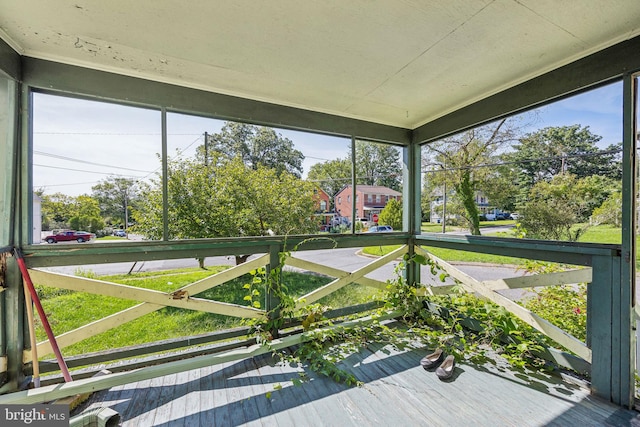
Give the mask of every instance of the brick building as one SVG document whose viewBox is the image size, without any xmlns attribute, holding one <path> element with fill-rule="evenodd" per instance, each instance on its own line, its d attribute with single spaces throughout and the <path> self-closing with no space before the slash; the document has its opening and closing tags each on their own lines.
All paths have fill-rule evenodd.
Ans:
<svg viewBox="0 0 640 427">
<path fill-rule="evenodd" d="M 356 213 L 356 218 L 371 221 L 374 214 L 379 214 L 386 205 L 389 200 L 394 199 L 401 201 L 402 197 L 402 193 L 384 186 L 362 185 L 356 185 L 355 203 Z M 336 213 L 340 216 L 346 218 L 351 222 L 354 195 L 352 185 L 347 185 L 334 196 L 334 204 Z"/>
</svg>

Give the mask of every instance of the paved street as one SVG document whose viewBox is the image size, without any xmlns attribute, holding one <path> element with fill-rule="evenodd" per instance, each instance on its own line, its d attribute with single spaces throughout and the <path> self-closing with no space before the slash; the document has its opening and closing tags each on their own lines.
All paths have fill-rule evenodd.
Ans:
<svg viewBox="0 0 640 427">
<path fill-rule="evenodd" d="M 190 267 L 198 267 L 197 259 L 176 259 L 172 260 L 103 264 L 76 266 L 52 267 L 47 270 L 73 275 L 79 270 L 90 271 L 98 275 L 119 274 L 124 274 L 129 272 L 152 271 Z M 301 251 L 294 254 L 295 257 L 350 272 L 354 271 L 372 262 L 375 258 L 362 255 L 359 248 L 340 248 L 334 249 L 311 251 Z M 517 276 L 523 273 L 510 266 L 464 264 L 457 266 L 464 272 L 479 280 L 489 280 Z M 392 262 L 368 274 L 367 277 L 383 281 L 394 278 L 395 276 L 394 270 L 398 263 Z M 205 266 L 222 265 L 234 265 L 235 257 L 210 257 L 205 260 Z M 433 277 L 428 268 L 424 267 L 421 272 L 422 282 L 437 285 L 443 284 L 438 279 Z M 519 291 L 514 296 L 520 295 Z"/>
</svg>

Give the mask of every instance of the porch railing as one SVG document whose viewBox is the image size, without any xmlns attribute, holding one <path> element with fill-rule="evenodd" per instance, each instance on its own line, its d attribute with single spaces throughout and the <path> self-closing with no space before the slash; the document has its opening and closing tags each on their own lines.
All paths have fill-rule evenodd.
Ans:
<svg viewBox="0 0 640 427">
<path fill-rule="evenodd" d="M 601 245 L 435 235 L 410 236 L 401 232 L 368 236 L 337 236 L 331 239 L 297 237 L 285 239 L 273 238 L 197 241 L 96 244 L 81 247 L 60 245 L 54 248 L 35 246 L 24 249 L 31 276 L 36 284 L 139 301 L 137 305 L 57 336 L 56 340 L 61 349 L 165 307 L 197 310 L 241 318 L 266 318 L 269 304 L 263 309 L 197 298 L 192 296 L 220 285 L 260 267 L 271 269 L 278 267 L 281 253 L 296 246 L 298 251 L 350 247 L 400 245 L 398 249 L 354 271 L 344 271 L 330 266 L 289 257 L 285 265 L 334 277 L 331 282 L 312 291 L 296 300 L 297 309 L 311 304 L 351 283 L 382 289 L 386 288 L 386 282 L 365 277 L 370 272 L 395 261 L 407 252 L 422 253 L 432 258 L 452 277 L 456 279 L 468 290 L 505 308 L 576 355 L 591 372 L 591 383 L 595 392 L 603 396 L 627 392 L 631 384 L 625 383 L 626 361 L 630 362 L 632 332 L 625 319 L 634 317 L 630 306 L 626 308 L 624 290 L 615 288 L 622 263 L 619 245 Z M 162 368 L 133 366 L 130 375 L 120 373 L 110 378 L 89 378 L 62 385 L 50 385 L 38 390 L 16 392 L 0 396 L 0 403 L 50 400 L 53 396 L 72 395 L 150 377 L 194 368 L 202 363 L 209 364 L 258 354 L 260 346 L 246 337 L 246 329 L 240 328 L 231 332 L 209 334 L 188 339 L 137 347 L 113 352 L 113 357 L 138 356 L 170 348 L 235 339 L 233 343 L 220 344 L 214 350 L 219 356 L 205 360 L 197 348 L 189 354 L 191 362 L 177 360 L 172 355 L 154 362 L 162 362 Z M 182 258 L 198 258 L 223 255 L 242 255 L 259 254 L 257 258 L 168 293 L 92 279 L 47 272 L 39 267 Z M 581 341 L 495 291 L 502 289 L 547 286 L 588 281 L 588 319 L 587 342 Z M 477 280 L 430 253 L 428 247 L 439 247 L 549 261 L 587 267 L 567 272 L 487 281 Z M 285 346 L 304 341 L 304 333 L 276 339 L 271 346 Z M 371 310 L 371 304 L 343 309 L 333 315 Z M 41 355 L 51 351 L 50 342 L 44 341 L 37 344 L 37 353 Z M 564 365 L 573 358 L 555 350 L 555 361 Z M 22 355 L 25 369 L 31 361 L 31 353 L 27 348 Z M 91 355 L 93 362 L 105 363 L 109 355 Z M 78 356 L 72 366 L 86 365 L 89 359 Z M 447 288 L 424 287 L 425 292 L 446 292 Z M 42 370 L 55 369 L 55 365 L 44 362 Z M 618 365 L 618 376 L 612 376 L 609 369 Z M 419 278 L 419 271 L 408 271 L 407 275 Z"/>
</svg>

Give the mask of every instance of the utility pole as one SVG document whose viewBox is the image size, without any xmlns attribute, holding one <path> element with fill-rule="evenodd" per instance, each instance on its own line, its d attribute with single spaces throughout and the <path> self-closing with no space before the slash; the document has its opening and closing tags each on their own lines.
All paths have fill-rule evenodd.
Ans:
<svg viewBox="0 0 640 427">
<path fill-rule="evenodd" d="M 205 166 L 208 166 L 208 132 L 205 131 L 204 134 L 204 162 Z"/>
<path fill-rule="evenodd" d="M 444 183 L 443 188 L 443 198 L 442 229 L 442 233 L 445 234 L 446 232 L 446 216 L 447 194 L 447 185 L 446 166 L 446 162 L 443 166 L 444 179 L 443 182 Z"/>
</svg>

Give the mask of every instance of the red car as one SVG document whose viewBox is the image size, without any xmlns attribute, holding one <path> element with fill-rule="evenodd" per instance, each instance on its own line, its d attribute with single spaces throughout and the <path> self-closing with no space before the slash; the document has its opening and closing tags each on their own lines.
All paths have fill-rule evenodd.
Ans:
<svg viewBox="0 0 640 427">
<path fill-rule="evenodd" d="M 82 231 L 65 230 L 52 235 L 47 236 L 44 240 L 48 243 L 55 243 L 67 241 L 77 241 L 78 243 L 82 243 L 90 240 L 96 237 L 95 234 L 90 233 Z"/>
</svg>

